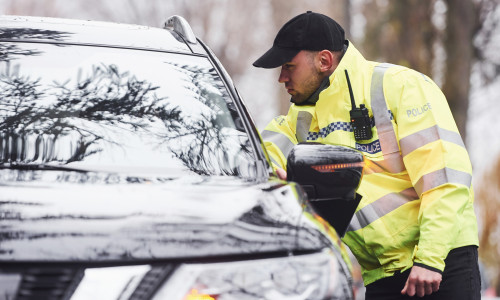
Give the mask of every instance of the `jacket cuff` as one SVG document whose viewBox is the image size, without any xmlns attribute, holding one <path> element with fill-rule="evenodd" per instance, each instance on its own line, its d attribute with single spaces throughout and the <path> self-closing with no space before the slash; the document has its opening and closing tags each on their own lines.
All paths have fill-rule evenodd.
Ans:
<svg viewBox="0 0 500 300">
<path fill-rule="evenodd" d="M 434 246 L 432 249 L 425 249 L 421 247 L 417 247 L 414 255 L 413 264 L 416 265 L 421 266 L 430 270 L 436 271 L 442 274 L 445 267 L 445 262 L 444 260 L 448 254 L 445 248 L 443 247 Z"/>
<path fill-rule="evenodd" d="M 424 268 L 438 273 L 442 275 L 443 273 L 442 271 L 436 268 L 425 265 L 425 264 L 413 262 L 415 263 L 412 265 Z"/>
</svg>

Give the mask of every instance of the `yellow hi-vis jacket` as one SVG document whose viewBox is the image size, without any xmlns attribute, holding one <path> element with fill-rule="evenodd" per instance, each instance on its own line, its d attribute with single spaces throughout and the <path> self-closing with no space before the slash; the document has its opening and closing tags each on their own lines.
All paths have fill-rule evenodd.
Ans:
<svg viewBox="0 0 500 300">
<path fill-rule="evenodd" d="M 293 146 L 299 142 L 315 142 L 347 146 L 361 151 L 365 156 L 367 162 L 358 192 L 363 197 L 343 239 L 357 259 L 361 266 L 365 285 L 392 275 L 398 270 L 404 271 L 416 265 L 442 272 L 445 266 L 444 260 L 450 250 L 466 245 L 478 245 L 477 223 L 473 207 L 472 169 L 469 157 L 446 100 L 438 86 L 427 76 L 404 67 L 368 61 L 350 44 L 338 66 L 329 78 L 330 86 L 322 91 L 315 105 L 299 105 L 292 104 L 287 115 L 274 118 L 261 134 L 274 166 L 286 169 L 286 157 Z M 368 108 L 372 122 L 373 139 L 365 141 L 356 141 L 350 123 L 351 104 L 344 70 L 348 71 L 357 107 L 362 103 Z"/>
</svg>

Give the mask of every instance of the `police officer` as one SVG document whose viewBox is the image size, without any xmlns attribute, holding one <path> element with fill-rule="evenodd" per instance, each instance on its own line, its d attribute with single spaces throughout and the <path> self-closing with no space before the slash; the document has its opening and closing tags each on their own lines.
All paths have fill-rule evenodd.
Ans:
<svg viewBox="0 0 500 300">
<path fill-rule="evenodd" d="M 426 299 L 480 299 L 480 280 L 477 254 L 478 240 L 477 223 L 473 207 L 472 170 L 469 157 L 443 93 L 429 77 L 410 69 L 400 66 L 367 61 L 345 37 L 343 28 L 332 19 L 319 13 L 309 12 L 294 17 L 280 29 L 271 48 L 255 62 L 254 66 L 264 68 L 281 68 L 279 82 L 284 84 L 292 103 L 287 115 L 274 118 L 261 134 L 279 177 L 286 178 L 286 158 L 293 145 L 302 142 L 317 142 L 352 147 L 362 152 L 368 160 L 358 192 L 363 197 L 343 239 L 361 265 L 367 299 L 405 299 L 416 296 Z"/>
</svg>

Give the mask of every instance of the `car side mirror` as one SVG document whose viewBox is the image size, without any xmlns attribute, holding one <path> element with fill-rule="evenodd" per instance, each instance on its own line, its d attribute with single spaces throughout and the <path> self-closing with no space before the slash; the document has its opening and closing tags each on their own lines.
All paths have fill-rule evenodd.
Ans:
<svg viewBox="0 0 500 300">
<path fill-rule="evenodd" d="M 356 193 L 362 177 L 364 164 L 364 157 L 360 152 L 350 148 L 342 146 L 313 143 L 304 143 L 294 146 L 288 157 L 287 164 L 287 180 L 296 182 L 300 184 L 307 194 L 311 205 L 317 213 L 334 227 L 339 235 L 343 236 L 361 199 L 360 195 Z"/>
</svg>

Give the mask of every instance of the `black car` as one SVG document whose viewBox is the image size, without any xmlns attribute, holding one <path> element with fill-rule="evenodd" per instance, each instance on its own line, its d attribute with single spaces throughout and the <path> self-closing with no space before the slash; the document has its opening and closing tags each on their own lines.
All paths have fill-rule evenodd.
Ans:
<svg viewBox="0 0 500 300">
<path fill-rule="evenodd" d="M 85 21 L 32 17 L 2 16 L 0 25 L 0 299 L 166 299 L 171 300 L 222 299 L 353 299 L 351 277 L 346 255 L 339 241 L 357 203 L 355 191 L 360 179 L 363 159 L 356 151 L 340 147 L 310 144 L 298 145 L 289 158 L 289 181 L 279 180 L 273 171 L 259 135 L 230 78 L 208 47 L 194 35 L 186 21 L 179 16 L 170 17 L 163 28 Z"/>
</svg>

